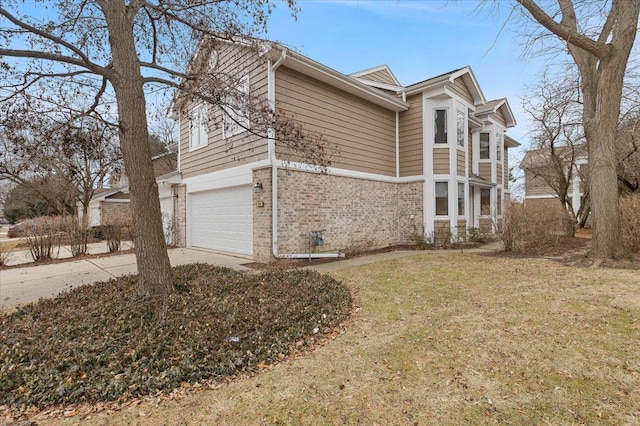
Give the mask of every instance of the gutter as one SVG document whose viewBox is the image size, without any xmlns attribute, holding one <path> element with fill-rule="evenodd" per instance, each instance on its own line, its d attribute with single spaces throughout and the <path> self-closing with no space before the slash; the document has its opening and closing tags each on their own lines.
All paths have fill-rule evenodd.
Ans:
<svg viewBox="0 0 640 426">
<path fill-rule="evenodd" d="M 273 127 L 268 129 L 268 159 L 271 165 L 272 189 L 272 253 L 274 257 L 278 259 L 287 258 L 303 259 L 322 258 L 334 258 L 345 257 L 344 253 L 307 253 L 279 254 L 278 249 L 278 184 L 277 173 L 278 169 L 275 146 L 275 136 Z M 275 72 L 287 57 L 287 50 L 283 49 L 281 55 L 273 64 L 271 60 L 268 60 L 268 102 L 273 112 L 275 109 Z"/>
</svg>

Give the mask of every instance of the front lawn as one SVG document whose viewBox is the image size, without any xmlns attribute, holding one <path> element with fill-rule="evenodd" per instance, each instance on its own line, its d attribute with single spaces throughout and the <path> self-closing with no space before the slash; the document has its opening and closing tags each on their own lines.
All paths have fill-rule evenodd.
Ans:
<svg viewBox="0 0 640 426">
<path fill-rule="evenodd" d="M 86 425 L 276 425 L 289 424 L 336 425 L 480 425 L 501 424 L 524 425 L 627 425 L 640 423 L 640 274 L 638 270 L 570 267 L 552 260 L 493 257 L 455 252 L 433 253 L 336 271 L 332 275 L 352 289 L 361 308 L 346 332 L 313 352 L 263 370 L 260 374 L 169 401 L 149 398 L 116 412 L 94 412 L 94 406 L 69 409 L 70 420 L 61 418 L 66 412 L 60 410 L 55 418 L 35 417 L 39 425 Z"/>
</svg>

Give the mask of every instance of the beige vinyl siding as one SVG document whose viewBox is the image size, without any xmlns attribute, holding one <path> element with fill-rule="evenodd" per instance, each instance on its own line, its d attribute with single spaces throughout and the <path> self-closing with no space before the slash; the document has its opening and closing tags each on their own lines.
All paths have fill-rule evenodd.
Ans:
<svg viewBox="0 0 640 426">
<path fill-rule="evenodd" d="M 220 108 L 209 105 L 208 110 L 208 145 L 190 152 L 189 143 L 190 123 L 188 114 L 194 103 L 190 103 L 181 111 L 180 130 L 181 170 L 184 178 L 187 178 L 249 163 L 267 158 L 267 141 L 246 131 L 223 140 L 223 116 Z M 249 75 L 249 89 L 251 94 L 261 96 L 266 100 L 267 86 L 267 70 L 266 63 L 259 59 L 255 51 L 247 47 L 235 44 L 220 43 L 216 48 L 218 55 L 218 64 L 214 70 L 221 75 L 229 75 L 236 79 Z"/>
<path fill-rule="evenodd" d="M 458 220 L 457 223 L 458 232 L 458 236 L 465 236 L 466 232 L 466 220 Z"/>
<path fill-rule="evenodd" d="M 460 176 L 464 176 L 466 175 L 465 170 L 465 151 L 456 149 L 457 153 L 457 159 L 456 157 L 457 163 L 457 175 Z"/>
<path fill-rule="evenodd" d="M 361 78 L 392 85 L 396 85 L 397 84 L 387 70 L 381 70 L 360 76 L 359 78 Z"/>
<path fill-rule="evenodd" d="M 302 123 L 306 131 L 322 133 L 329 143 L 337 147 L 332 163 L 332 167 L 391 176 L 395 176 L 395 113 L 344 92 L 282 66 L 276 73 L 276 101 L 277 105 Z M 277 157 L 294 161 L 300 161 L 277 144 L 276 151 Z"/>
<path fill-rule="evenodd" d="M 409 176 L 422 175 L 424 171 L 423 166 L 423 107 L 422 94 L 418 94 L 407 98 L 407 102 L 410 106 L 408 110 L 400 113 L 399 118 L 400 150 L 400 177 Z"/>
<path fill-rule="evenodd" d="M 449 149 L 447 148 L 433 148 L 433 174 L 450 174 Z"/>
<path fill-rule="evenodd" d="M 154 170 L 154 176 L 157 177 L 164 175 L 176 170 L 177 166 L 177 153 L 168 153 L 160 157 L 153 159 L 152 162 Z"/>
<path fill-rule="evenodd" d="M 496 164 L 496 183 L 500 184 L 501 182 L 502 184 L 502 165 L 500 164 Z"/>
<path fill-rule="evenodd" d="M 537 196 L 548 195 L 557 196 L 553 190 L 546 182 L 542 177 L 527 169 L 525 171 L 525 192 L 526 196 Z"/>
<path fill-rule="evenodd" d="M 490 117 L 494 119 L 495 121 L 499 123 L 506 128 L 507 127 L 507 123 L 505 118 L 500 109 L 495 113 L 490 114 Z"/>
<path fill-rule="evenodd" d="M 461 77 L 454 80 L 453 84 L 448 84 L 447 87 L 463 99 L 469 103 L 473 105 L 474 101 L 472 96 L 467 86 Z"/>
<path fill-rule="evenodd" d="M 491 163 L 489 162 L 483 162 L 479 164 L 479 176 L 483 178 L 484 179 L 491 181 Z"/>
</svg>

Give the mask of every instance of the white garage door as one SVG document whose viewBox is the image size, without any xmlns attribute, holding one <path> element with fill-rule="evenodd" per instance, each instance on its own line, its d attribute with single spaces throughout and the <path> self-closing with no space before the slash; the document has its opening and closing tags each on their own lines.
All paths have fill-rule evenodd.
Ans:
<svg viewBox="0 0 640 426">
<path fill-rule="evenodd" d="M 195 193 L 191 193 L 191 246 L 199 247 L 244 254 L 253 255 L 253 192 L 251 186 L 242 186 Z"/>
</svg>

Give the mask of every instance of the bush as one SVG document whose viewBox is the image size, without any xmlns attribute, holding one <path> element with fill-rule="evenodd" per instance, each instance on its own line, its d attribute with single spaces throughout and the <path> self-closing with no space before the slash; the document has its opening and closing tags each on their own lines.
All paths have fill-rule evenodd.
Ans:
<svg viewBox="0 0 640 426">
<path fill-rule="evenodd" d="M 203 265 L 188 265 L 173 268 L 177 292 L 166 298 L 145 298 L 137 293 L 137 278 L 132 276 L 75 288 L 53 299 L 46 299 L 25 306 L 10 315 L 0 315 L 0 406 L 7 405 L 17 410 L 27 406 L 49 407 L 54 405 L 117 400 L 178 388 L 185 382 L 193 384 L 204 380 L 221 379 L 241 371 L 257 371 L 262 365 L 272 363 L 299 348 L 317 345 L 318 337 L 327 334 L 350 315 L 352 302 L 349 290 L 331 277 L 311 271 L 277 272 L 247 275 L 229 269 Z"/>
<path fill-rule="evenodd" d="M 527 205 L 513 201 L 507 206 L 503 219 L 497 223 L 498 234 L 504 250 L 509 251 L 534 250 L 554 245 L 567 232 L 567 213 L 558 202 L 553 201 L 545 204 L 531 203 Z"/>
<path fill-rule="evenodd" d="M 70 216 L 66 219 L 65 224 L 67 241 L 70 246 L 70 248 L 73 258 L 87 253 L 88 249 L 89 231 L 82 226 L 77 217 Z"/>
<path fill-rule="evenodd" d="M 9 254 L 9 252 L 5 250 L 2 244 L 0 242 L 0 266 L 5 266 L 7 262 Z"/>
<path fill-rule="evenodd" d="M 58 249 L 61 241 L 61 232 L 65 229 L 64 222 L 60 217 L 41 217 L 32 219 L 25 223 L 26 243 L 30 254 L 34 262 L 51 259 L 55 250 Z"/>
<path fill-rule="evenodd" d="M 633 194 L 621 197 L 620 202 L 621 213 L 622 233 L 623 241 L 625 246 L 631 253 L 640 252 L 640 194 L 638 193 Z"/>
<path fill-rule="evenodd" d="M 120 220 L 110 224 L 108 224 L 102 227 L 104 237 L 107 242 L 108 249 L 110 253 L 117 252 L 120 248 L 122 240 L 130 238 L 131 228 L 130 221 L 124 220 Z"/>
</svg>

